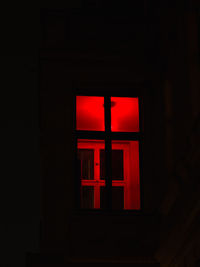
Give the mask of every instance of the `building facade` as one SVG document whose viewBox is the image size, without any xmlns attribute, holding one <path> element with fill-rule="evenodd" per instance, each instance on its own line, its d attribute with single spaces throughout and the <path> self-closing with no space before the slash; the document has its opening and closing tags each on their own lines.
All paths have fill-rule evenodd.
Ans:
<svg viewBox="0 0 200 267">
<path fill-rule="evenodd" d="M 41 9 L 40 85 L 40 114 L 42 206 L 41 213 L 41 246 L 39 255 L 29 255 L 28 260 L 32 266 L 50 262 L 63 265 L 79 263 L 89 263 L 132 264 L 132 266 L 198 266 L 200 252 L 199 241 L 199 222 L 200 216 L 199 187 L 199 94 L 199 77 L 200 63 L 199 59 L 198 26 L 199 7 L 196 2 L 180 6 L 176 1 L 172 4 L 168 1 L 156 2 L 152 5 L 146 1 L 136 4 L 134 9 L 128 6 L 105 4 L 101 1 L 76 2 L 65 8 Z M 111 97 L 121 98 L 126 97 L 132 98 L 137 97 L 141 100 L 140 113 L 140 196 L 140 205 L 129 210 L 115 210 L 107 208 L 101 210 L 97 204 L 96 209 L 84 209 L 76 204 L 81 202 L 78 193 L 76 152 L 77 148 L 75 100 L 76 95 L 84 96 Z M 110 152 L 108 137 L 99 135 L 106 143 L 105 148 L 106 154 Z M 79 144 L 79 149 L 89 149 L 88 140 Z M 107 160 L 107 175 L 111 161 Z M 119 141 L 115 148 L 119 149 Z"/>
</svg>

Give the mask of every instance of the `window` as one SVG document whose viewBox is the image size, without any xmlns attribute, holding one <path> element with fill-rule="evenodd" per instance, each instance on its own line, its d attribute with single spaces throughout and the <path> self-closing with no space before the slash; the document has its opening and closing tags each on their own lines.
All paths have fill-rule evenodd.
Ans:
<svg viewBox="0 0 200 267">
<path fill-rule="evenodd" d="M 79 206 L 83 209 L 105 209 L 109 208 L 115 210 L 140 210 L 140 185 L 139 162 L 139 97 L 84 96 L 76 96 L 76 123 L 77 157 L 77 163 L 79 191 L 80 201 Z"/>
</svg>

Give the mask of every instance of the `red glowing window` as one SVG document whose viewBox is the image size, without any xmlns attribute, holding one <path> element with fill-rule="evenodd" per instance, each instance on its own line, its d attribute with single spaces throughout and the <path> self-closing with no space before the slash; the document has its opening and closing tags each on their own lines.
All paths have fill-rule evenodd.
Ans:
<svg viewBox="0 0 200 267">
<path fill-rule="evenodd" d="M 104 131 L 105 129 L 104 116 L 104 97 L 86 96 L 77 96 L 76 99 L 76 128 L 77 130 L 96 131 Z"/>
<path fill-rule="evenodd" d="M 124 97 L 111 97 L 111 130 L 114 132 L 139 132 L 139 105 L 138 98 Z"/>
<path fill-rule="evenodd" d="M 139 132 L 139 102 L 138 98 L 124 97 L 110 97 L 110 105 L 105 105 L 105 97 L 83 96 L 76 96 L 76 117 L 77 151 L 77 159 L 79 172 L 80 190 L 80 207 L 84 209 L 104 209 L 108 207 L 108 192 L 110 192 L 111 198 L 111 205 L 113 210 L 140 210 L 140 183 L 139 160 L 139 142 L 137 133 Z M 121 139 L 116 139 L 113 132 L 121 134 L 128 133 L 127 140 Z M 110 129 L 105 127 L 106 121 L 111 121 Z M 97 131 L 103 131 L 100 140 Z M 106 191 L 108 180 L 110 181 L 109 191 Z M 110 142 L 110 155 L 108 146 Z M 110 115 L 110 119 L 106 117 Z M 84 130 L 84 136 L 82 132 Z M 110 172 L 110 178 L 108 174 Z"/>
<path fill-rule="evenodd" d="M 76 96 L 76 130 L 97 131 L 105 131 L 104 108 L 104 97 L 88 96 Z M 138 98 L 124 97 L 111 97 L 111 130 L 114 132 L 139 132 L 139 103 Z"/>
</svg>

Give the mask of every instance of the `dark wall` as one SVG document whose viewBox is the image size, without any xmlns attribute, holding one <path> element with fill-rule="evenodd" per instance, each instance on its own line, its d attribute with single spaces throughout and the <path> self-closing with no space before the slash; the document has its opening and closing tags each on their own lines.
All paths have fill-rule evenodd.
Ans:
<svg viewBox="0 0 200 267">
<path fill-rule="evenodd" d="M 160 196 L 162 195 L 160 174 L 163 170 L 163 113 L 162 76 L 163 68 L 159 66 L 160 59 L 160 49 L 158 49 L 160 40 L 159 15 L 149 10 L 146 16 L 144 6 L 139 5 L 139 9 L 135 9 L 126 16 L 124 10 L 116 9 L 94 10 L 89 8 L 60 10 L 52 9 L 43 9 L 41 13 L 42 31 L 40 60 L 41 142 L 43 193 L 43 216 L 42 227 L 43 248 L 52 250 L 63 249 L 68 253 L 67 243 L 71 243 L 73 257 L 98 257 L 102 254 L 115 258 L 120 255 L 126 257 L 138 254 L 143 256 L 151 254 L 155 247 L 155 233 L 158 221 L 152 214 L 158 209 Z M 122 94 L 128 87 L 130 94 L 135 90 L 141 94 L 145 104 L 144 112 L 145 122 L 145 165 L 143 193 L 144 203 L 142 214 L 130 216 L 116 216 L 104 215 L 99 217 L 88 214 L 73 213 L 74 195 L 74 171 L 73 167 L 74 143 L 72 127 L 73 108 L 72 103 L 72 91 L 78 88 L 90 89 L 92 93 L 98 90 L 115 90 Z M 90 21 L 94 21 L 94 25 L 90 25 Z M 120 229 L 116 236 L 116 232 L 119 227 Z"/>
<path fill-rule="evenodd" d="M 4 26 L 2 32 L 2 50 L 1 61 L 2 65 L 1 78 L 1 161 L 1 212 L 0 235 L 1 251 L 0 264 L 2 267 L 7 266 L 25 266 L 25 260 L 26 252 L 31 251 L 36 251 L 39 247 L 40 207 L 39 153 L 38 106 L 38 49 L 37 45 L 38 25 L 38 16 L 37 11 L 29 9 L 22 10 L 6 8 L 4 10 L 3 22 Z"/>
</svg>

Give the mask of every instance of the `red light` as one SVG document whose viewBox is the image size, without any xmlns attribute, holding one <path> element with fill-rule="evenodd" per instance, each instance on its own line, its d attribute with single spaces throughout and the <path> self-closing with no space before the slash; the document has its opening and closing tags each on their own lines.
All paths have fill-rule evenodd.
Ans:
<svg viewBox="0 0 200 267">
<path fill-rule="evenodd" d="M 131 141 L 130 144 L 130 156 L 129 160 L 130 164 L 130 171 L 131 175 L 130 177 L 129 196 L 129 201 L 128 199 L 129 207 L 126 208 L 128 209 L 134 209 L 139 210 L 140 208 L 140 181 L 139 162 L 139 142 L 137 141 Z"/>
<path fill-rule="evenodd" d="M 139 163 L 139 141 L 117 140 L 112 140 L 112 175 L 113 173 L 112 183 L 115 200 L 115 202 L 122 205 L 123 209 L 129 209 L 140 210 L 140 186 Z M 90 205 L 90 208 L 101 208 L 103 204 L 100 201 L 104 199 L 103 194 L 103 190 L 105 186 L 105 166 L 104 151 L 102 154 L 102 150 L 105 151 L 105 141 L 101 140 L 93 140 L 79 139 L 78 144 L 80 165 L 82 198 L 82 207 Z M 104 106 L 104 97 L 88 96 L 76 96 L 76 130 L 95 131 L 105 131 Z M 132 97 L 111 97 L 111 132 L 139 132 L 139 99 Z"/>
<path fill-rule="evenodd" d="M 118 157 L 112 157 L 112 172 L 116 174 L 116 170 L 119 175 L 113 176 L 112 181 L 113 190 L 123 188 L 123 194 L 122 199 L 116 198 L 113 201 L 121 202 L 123 206 L 120 208 L 127 209 L 140 210 L 140 188 L 139 165 L 139 141 L 134 141 L 112 140 L 112 151 L 118 151 L 123 156 L 120 162 Z M 101 208 L 101 201 L 105 201 L 104 196 L 100 194 L 105 187 L 105 179 L 104 175 L 102 171 L 102 166 L 105 170 L 105 164 L 104 157 L 101 157 L 101 151 L 105 149 L 105 142 L 102 140 L 94 140 L 78 139 L 78 146 L 80 165 L 80 169 L 81 189 L 84 190 L 91 190 L 90 195 L 86 196 L 86 201 L 84 201 L 84 196 L 82 199 L 82 204 L 84 208 L 84 203 L 90 203 L 90 207 L 98 209 Z M 119 169 L 120 164 L 122 172 L 118 172 L 120 168 Z M 116 203 L 113 203 L 115 207 Z"/>
<path fill-rule="evenodd" d="M 105 130 L 104 115 L 104 97 L 84 96 L 77 96 L 76 99 L 76 128 L 77 130 L 98 131 L 103 131 Z"/>
<path fill-rule="evenodd" d="M 104 97 L 86 96 L 76 96 L 76 130 L 99 131 L 105 131 L 104 112 Z M 111 130 L 114 132 L 139 132 L 139 104 L 138 98 L 124 97 L 111 97 Z"/>
<path fill-rule="evenodd" d="M 139 132 L 139 103 L 138 98 L 122 97 L 111 97 L 111 102 L 112 106 L 111 111 L 111 130 L 114 132 Z"/>
<path fill-rule="evenodd" d="M 113 185 L 123 186 L 123 182 L 124 184 L 124 209 L 128 209 L 139 210 L 140 208 L 140 184 L 139 163 L 139 142 L 137 141 L 122 141 L 113 140 L 112 143 L 112 149 L 121 149 L 123 150 L 124 174 L 124 181 L 120 181 L 114 182 L 113 180 Z M 116 166 L 117 162 L 115 163 L 114 161 L 114 166 Z"/>
</svg>

